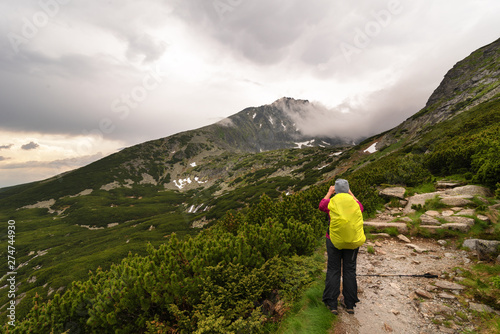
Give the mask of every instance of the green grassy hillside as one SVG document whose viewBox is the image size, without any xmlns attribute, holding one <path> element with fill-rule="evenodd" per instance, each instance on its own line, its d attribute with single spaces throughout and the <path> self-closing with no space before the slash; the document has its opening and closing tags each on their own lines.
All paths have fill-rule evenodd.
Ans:
<svg viewBox="0 0 500 334">
<path fill-rule="evenodd" d="M 334 150 L 313 148 L 231 156 L 235 170 L 247 170 L 246 174 L 238 174 L 214 187 L 188 191 L 166 191 L 150 186 L 94 191 L 90 195 L 59 198 L 51 209 L 66 210 L 61 215 L 47 213 L 47 209 L 3 210 L 3 221 L 14 217 L 19 228 L 17 232 L 18 262 L 30 262 L 19 270 L 19 278 L 23 280 L 18 293 L 27 293 L 18 310 L 21 319 L 34 306 L 30 314 L 19 328 L 30 328 L 35 332 L 44 332 L 50 328 L 66 329 L 70 326 L 78 326 L 86 331 L 110 332 L 117 328 L 127 331 L 145 332 L 155 329 L 173 329 L 190 332 L 216 326 L 231 328 L 257 328 L 265 315 L 260 308 L 253 308 L 280 294 L 284 296 L 315 277 L 306 275 L 303 282 L 296 282 L 286 274 L 297 270 L 286 266 L 292 256 L 311 256 L 325 228 L 324 216 L 317 209 L 317 204 L 326 191 L 328 179 L 340 170 L 345 170 L 341 176 L 349 179 L 351 187 L 365 206 L 368 216 L 385 202 L 377 195 L 377 187 L 384 184 L 414 187 L 440 177 L 453 176 L 495 188 L 500 174 L 488 170 L 497 166 L 496 156 L 484 154 L 499 149 L 497 135 L 499 101 L 495 100 L 463 113 L 458 117 L 436 125 L 418 143 L 398 143 L 372 155 L 361 152 L 375 137 L 343 154 L 344 159 L 332 154 Z M 198 235 L 189 225 L 202 217 L 213 227 Z M 209 209 L 201 213 L 187 213 L 188 207 L 202 202 Z M 249 295 L 242 294 L 240 282 L 261 287 Z M 442 156 L 462 162 L 456 169 L 452 163 L 435 163 Z M 104 229 L 91 230 L 77 225 L 99 226 Z M 35 256 L 38 251 L 48 251 L 45 255 Z M 42 307 L 41 300 L 53 300 Z M 113 227 L 106 227 L 110 222 L 119 223 Z M 283 275 L 281 280 L 276 280 L 276 273 Z M 36 281 L 27 283 L 35 275 Z M 84 304 L 73 304 L 80 299 Z M 261 198 L 264 191 L 270 195 Z M 94 272 L 89 278 L 88 269 Z M 474 159 L 481 159 L 479 166 Z M 66 288 L 56 292 L 62 285 Z"/>
</svg>

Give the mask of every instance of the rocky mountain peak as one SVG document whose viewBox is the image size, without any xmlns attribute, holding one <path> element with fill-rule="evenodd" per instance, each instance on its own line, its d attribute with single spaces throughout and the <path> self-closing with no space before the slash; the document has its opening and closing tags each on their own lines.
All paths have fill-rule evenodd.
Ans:
<svg viewBox="0 0 500 334">
<path fill-rule="evenodd" d="M 296 99 L 289 97 L 283 97 L 275 101 L 270 105 L 273 106 L 277 106 L 275 107 L 283 106 L 292 107 L 292 106 L 309 104 L 309 100 Z"/>
<path fill-rule="evenodd" d="M 496 99 L 500 93 L 500 38 L 494 42 L 475 51 L 465 58 L 457 63 L 447 72 L 439 86 L 435 90 L 428 100 L 425 107 L 398 126 L 384 134 L 380 141 L 380 146 L 386 146 L 400 140 L 404 137 L 411 138 L 417 138 L 424 134 L 432 125 L 445 121 L 480 104 Z"/>
</svg>

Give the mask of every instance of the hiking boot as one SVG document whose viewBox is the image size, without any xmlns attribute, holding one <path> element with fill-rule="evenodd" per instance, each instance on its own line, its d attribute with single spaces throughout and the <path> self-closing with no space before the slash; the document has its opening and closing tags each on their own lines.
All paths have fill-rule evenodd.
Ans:
<svg viewBox="0 0 500 334">
<path fill-rule="evenodd" d="M 338 315 L 337 305 L 334 306 L 325 304 L 325 306 L 329 309 L 332 314 L 337 315 Z"/>
<path fill-rule="evenodd" d="M 354 309 L 352 308 L 348 308 L 347 310 L 346 308 L 346 312 L 349 314 L 354 314 Z"/>
</svg>

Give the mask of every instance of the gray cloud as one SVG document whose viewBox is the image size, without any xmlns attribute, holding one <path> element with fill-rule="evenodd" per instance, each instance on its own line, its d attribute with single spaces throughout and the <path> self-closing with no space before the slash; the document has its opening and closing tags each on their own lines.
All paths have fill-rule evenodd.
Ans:
<svg viewBox="0 0 500 334">
<path fill-rule="evenodd" d="M 84 2 L 72 1 L 60 6 L 59 12 L 15 53 L 8 38 L 0 38 L 0 100 L 2 104 L 0 129 L 11 131 L 79 135 L 99 131 L 103 120 L 112 120 L 115 130 L 104 133 L 106 139 L 119 140 L 129 145 L 206 125 L 248 107 L 269 103 L 283 96 L 312 100 L 324 105 L 320 114 L 333 123 L 321 123 L 322 117 L 311 116 L 301 127 L 306 131 L 349 133 L 367 135 L 386 130 L 419 110 L 445 74 L 455 63 L 476 49 L 498 38 L 500 2 L 491 0 L 443 0 L 430 6 L 422 2 L 401 2 L 401 13 L 391 16 L 388 23 L 366 38 L 362 47 L 355 46 L 356 36 L 377 22 L 376 14 L 388 9 L 389 0 L 360 0 L 355 2 L 320 0 L 303 1 L 299 0 L 220 0 L 216 1 L 190 0 L 100 1 L 90 0 Z M 135 108 L 129 108 L 127 117 L 112 111 L 112 102 L 141 85 L 147 73 L 146 67 L 157 62 L 167 68 L 161 87 L 148 93 L 148 97 Z M 22 34 L 23 21 L 42 9 L 37 1 L 4 2 L 0 2 L 0 10 L 8 14 L 0 18 L 0 36 L 6 36 L 11 32 Z M 359 49 L 347 60 L 340 47 L 343 42 L 353 45 Z"/>
<path fill-rule="evenodd" d="M 50 161 L 31 161 L 16 163 L 11 163 L 5 164 L 0 166 L 0 169 L 9 170 L 28 169 L 35 168 L 56 170 L 65 169 L 73 169 L 93 162 L 103 157 L 103 154 L 99 152 L 99 153 L 92 155 L 88 155 L 75 158 L 61 159 Z"/>
<path fill-rule="evenodd" d="M 0 145 L 0 149 L 10 149 L 13 145 L 14 144 L 10 144 L 6 145 Z"/>
<path fill-rule="evenodd" d="M 21 146 L 21 149 L 26 150 L 31 150 L 35 149 L 39 147 L 39 144 L 36 143 L 32 141 L 32 142 L 29 143 Z"/>
<path fill-rule="evenodd" d="M 2 161 L 10 159 L 11 158 L 0 156 L 0 161 Z"/>
<path fill-rule="evenodd" d="M 330 108 L 317 101 L 305 106 L 301 102 L 290 108 L 282 106 L 296 123 L 302 133 L 313 136 L 325 136 L 357 139 L 370 136 L 390 129 L 398 125 L 426 105 L 424 97 L 429 97 L 435 87 L 418 84 L 417 79 L 410 74 L 385 89 L 379 90 L 358 98 L 354 97 L 346 100 L 337 106 Z M 385 101 L 391 100 L 390 104 Z"/>
</svg>

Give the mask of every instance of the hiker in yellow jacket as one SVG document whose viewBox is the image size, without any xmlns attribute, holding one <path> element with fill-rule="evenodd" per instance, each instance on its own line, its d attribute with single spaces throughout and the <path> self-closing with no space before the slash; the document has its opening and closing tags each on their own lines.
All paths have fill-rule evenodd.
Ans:
<svg viewBox="0 0 500 334">
<path fill-rule="evenodd" d="M 357 296 L 356 261 L 359 248 L 366 240 L 363 229 L 363 218 L 362 216 L 363 206 L 353 194 L 349 188 L 348 180 L 342 179 L 337 179 L 334 186 L 330 187 L 326 195 L 321 201 L 319 205 L 319 209 L 329 214 L 330 220 L 329 228 L 326 235 L 326 242 L 328 257 L 327 271 L 326 275 L 325 288 L 323 295 L 323 301 L 333 314 L 337 314 L 338 300 L 340 293 L 340 279 L 342 270 L 343 291 L 344 301 L 347 312 L 353 315 L 355 304 L 360 301 Z"/>
</svg>

